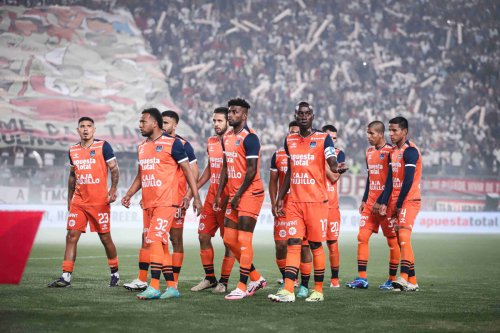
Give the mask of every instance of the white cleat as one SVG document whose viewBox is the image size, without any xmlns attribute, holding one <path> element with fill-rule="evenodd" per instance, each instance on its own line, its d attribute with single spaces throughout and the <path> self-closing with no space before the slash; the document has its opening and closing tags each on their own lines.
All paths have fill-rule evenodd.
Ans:
<svg viewBox="0 0 500 333">
<path fill-rule="evenodd" d="M 411 292 L 417 292 L 419 291 L 419 287 L 418 284 L 413 284 L 408 282 L 408 285 L 406 291 Z"/>
<path fill-rule="evenodd" d="M 136 279 L 129 283 L 126 283 L 122 286 L 128 290 L 133 291 L 143 291 L 147 289 L 148 285 L 148 283 L 140 280 L 138 279 Z"/>
<path fill-rule="evenodd" d="M 295 302 L 295 294 L 285 289 L 280 289 L 274 294 L 269 294 L 268 297 L 271 301 L 282 303 L 290 303 Z"/>
<path fill-rule="evenodd" d="M 217 281 L 213 283 L 206 279 L 203 279 L 200 283 L 190 289 L 191 291 L 196 292 L 211 288 L 213 288 L 217 285 Z"/>
<path fill-rule="evenodd" d="M 236 288 L 227 295 L 225 297 L 226 300 L 240 300 L 247 297 L 247 292 L 244 291 L 238 288 Z"/>
<path fill-rule="evenodd" d="M 222 283 L 218 283 L 217 286 L 214 287 L 212 291 L 212 293 L 217 294 L 223 294 L 227 293 L 227 286 Z"/>
<path fill-rule="evenodd" d="M 399 276 L 397 280 L 392 282 L 392 287 L 393 285 L 394 290 L 403 291 L 407 291 L 409 283 L 403 278 Z"/>
<path fill-rule="evenodd" d="M 267 283 L 264 277 L 262 275 L 258 280 L 249 282 L 247 288 L 247 292 L 248 296 L 253 296 L 254 293 L 260 289 L 264 289 L 262 288 L 266 287 Z"/>
</svg>

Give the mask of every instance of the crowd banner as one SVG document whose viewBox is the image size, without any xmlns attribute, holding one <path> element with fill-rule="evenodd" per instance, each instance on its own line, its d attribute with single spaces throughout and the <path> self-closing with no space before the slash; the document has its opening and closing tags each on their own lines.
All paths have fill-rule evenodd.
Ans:
<svg viewBox="0 0 500 333">
<path fill-rule="evenodd" d="M 419 233 L 450 233 L 473 234 L 500 234 L 500 212 L 434 212 L 424 211 L 419 213 L 414 225 L 414 232 Z M 66 224 L 67 210 L 67 205 L 0 205 L 0 210 L 41 210 L 45 211 L 41 224 L 41 228 L 65 228 Z M 112 229 L 116 228 L 118 229 L 137 228 L 142 226 L 142 209 L 137 205 L 133 205 L 128 209 L 115 202 L 111 209 L 111 221 Z M 341 210 L 341 231 L 358 231 L 360 216 L 358 211 L 354 210 Z M 255 230 L 273 231 L 274 217 L 272 216 L 270 204 L 265 203 L 262 208 Z M 197 229 L 199 219 L 190 207 L 186 215 L 185 229 Z"/>
<path fill-rule="evenodd" d="M 94 118 L 100 139 L 108 140 L 116 151 L 136 151 L 136 146 L 142 139 L 138 129 L 139 111 L 146 107 L 155 107 L 180 111 L 171 100 L 166 78 L 160 67 L 158 59 L 147 51 L 146 43 L 130 12 L 123 8 L 114 9 L 110 12 L 96 11 L 76 6 L 72 7 L 56 6 L 29 8 L 18 6 L 2 6 L 0 13 L 0 44 L 2 63 L 0 74 L 5 92 L 0 95 L 0 147 L 21 146 L 40 149 L 67 150 L 70 145 L 77 141 L 76 122 L 82 115 Z M 189 129 L 184 123 L 183 130 Z"/>
</svg>

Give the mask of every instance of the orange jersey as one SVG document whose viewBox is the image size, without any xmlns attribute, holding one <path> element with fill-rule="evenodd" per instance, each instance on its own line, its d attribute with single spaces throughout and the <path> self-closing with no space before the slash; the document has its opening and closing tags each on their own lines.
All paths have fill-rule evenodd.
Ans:
<svg viewBox="0 0 500 333">
<path fill-rule="evenodd" d="M 158 207 L 168 207 L 177 205 L 178 180 L 176 176 L 178 168 L 178 163 L 188 161 L 188 157 L 180 140 L 167 135 L 164 135 L 154 141 L 145 141 L 139 145 L 138 150 L 139 169 L 142 187 L 142 201 L 143 209 Z"/>
<path fill-rule="evenodd" d="M 404 199 L 404 201 L 419 201 L 421 197 L 420 187 L 422 171 L 422 157 L 418 148 L 413 142 L 406 141 L 401 148 L 394 146 L 391 152 L 391 162 L 393 186 L 392 193 L 392 201 L 398 205 L 404 202 L 397 202 L 400 194 L 405 176 L 405 168 L 408 167 L 415 168 L 414 174 L 414 178 L 408 193 Z"/>
<path fill-rule="evenodd" d="M 368 148 L 366 152 L 366 160 L 368 176 L 368 197 L 366 203 L 366 205 L 370 207 L 374 205 L 377 200 L 382 193 L 384 189 L 389 170 L 390 156 L 392 150 L 392 146 L 386 143 L 384 146 L 379 149 L 372 147 Z"/>
<path fill-rule="evenodd" d="M 326 160 L 327 158 L 336 156 L 333 142 L 330 136 L 326 133 L 314 130 L 311 135 L 304 138 L 298 133 L 289 134 L 285 140 L 285 149 L 290 159 L 291 172 L 289 201 L 294 202 L 327 202 L 328 198 L 325 179 L 326 179 Z"/>
<path fill-rule="evenodd" d="M 278 174 L 278 194 L 283 184 L 284 179 L 288 169 L 288 161 L 289 159 L 284 148 L 281 148 L 274 153 L 271 160 L 271 169 L 270 167 L 271 172 L 277 172 Z"/>
<path fill-rule="evenodd" d="M 79 144 L 71 146 L 69 151 L 70 165 L 74 168 L 76 180 L 76 185 L 74 194 L 72 200 L 72 204 L 83 206 L 87 206 L 108 205 L 108 188 L 107 184 L 108 172 L 108 168 L 107 163 L 115 158 L 112 148 L 106 141 L 94 140 L 90 147 L 84 148 Z"/>
<path fill-rule="evenodd" d="M 245 193 L 252 194 L 260 194 L 264 192 L 264 187 L 260 177 L 260 143 L 258 138 L 254 131 L 246 126 L 238 133 L 235 133 L 233 129 L 224 135 L 223 144 L 223 148 L 226 160 L 227 168 L 227 174 L 228 178 L 227 185 L 230 197 L 234 196 L 242 184 L 246 173 L 247 165 L 247 159 L 258 159 L 257 170 L 255 177 Z"/>
<path fill-rule="evenodd" d="M 186 195 L 187 191 L 187 181 L 185 177 L 184 173 L 180 167 L 179 167 L 177 171 L 177 175 L 176 176 L 178 180 L 179 185 L 177 194 L 176 205 L 180 205 L 184 196 Z M 176 136 L 181 142 L 188 157 L 189 164 L 196 163 L 196 157 L 193 149 L 190 143 L 187 140 L 177 135 Z"/>
<path fill-rule="evenodd" d="M 337 208 L 339 207 L 338 198 L 338 187 L 340 178 L 336 183 L 331 183 L 329 179 L 325 177 L 326 181 L 326 184 L 328 196 L 328 204 L 329 208 Z M 337 148 L 335 148 L 335 152 L 337 156 L 337 160 L 340 164 L 341 163 L 345 162 L 345 155 L 343 151 Z"/>
<path fill-rule="evenodd" d="M 223 158 L 224 154 L 221 143 L 220 138 L 216 135 L 209 138 L 207 142 L 207 146 L 208 160 L 210 171 L 210 184 L 207 195 L 206 201 L 213 203 L 217 192 L 220 181 L 220 174 L 222 169 L 223 163 Z"/>
</svg>

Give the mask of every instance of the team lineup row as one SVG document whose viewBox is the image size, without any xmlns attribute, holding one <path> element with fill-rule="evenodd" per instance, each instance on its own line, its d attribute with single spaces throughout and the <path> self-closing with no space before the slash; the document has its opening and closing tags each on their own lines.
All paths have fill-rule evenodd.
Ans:
<svg viewBox="0 0 500 333">
<path fill-rule="evenodd" d="M 228 107 L 217 107 L 213 113 L 213 126 L 215 133 L 207 142 L 208 164 L 200 175 L 193 149 L 189 142 L 175 133 L 179 118 L 174 111 L 159 111 L 153 108 L 142 111 L 139 126 L 141 134 L 146 138 L 138 147 L 138 173 L 121 202 L 128 209 L 133 195 L 142 189 L 143 229 L 142 245 L 139 251 L 139 276 L 130 283 L 123 284 L 126 289 L 140 291 L 137 299 L 180 298 L 177 284 L 184 256 L 183 241 L 184 215 L 192 200 L 193 209 L 200 218 L 199 227 L 200 255 L 205 274 L 204 279 L 190 290 L 197 291 L 211 288 L 214 293 L 226 294 L 226 300 L 238 300 L 251 296 L 268 283 L 253 264 L 253 233 L 265 196 L 263 183 L 260 177 L 260 142 L 258 136 L 247 124 L 250 106 L 243 98 L 229 100 Z M 308 102 L 299 102 L 295 109 L 295 120 L 291 122 L 283 147 L 275 152 L 271 160 L 269 191 L 275 223 L 276 262 L 282 276 L 282 285 L 275 294 L 267 295 L 270 300 L 278 302 L 294 302 L 297 296 L 309 302 L 324 301 L 323 291 L 326 257 L 322 244 L 326 239 L 332 274 L 329 287 L 338 288 L 339 255 L 337 242 L 340 228 L 337 183 L 342 174 L 347 171 L 344 152 L 334 146 L 338 132 L 333 125 L 324 125 L 321 131 L 313 129 L 314 109 Z M 366 152 L 368 178 L 362 202 L 359 209 L 361 216 L 358 238 L 358 277 L 345 285 L 351 288 L 368 288 L 367 271 L 370 236 L 381 228 L 389 246 L 389 279 L 378 288 L 388 290 L 417 291 L 413 252 L 410 241 L 413 223 L 420 208 L 420 181 L 422 169 L 421 155 L 414 143 L 407 140 L 408 122 L 403 116 L 389 120 L 390 145 L 384 141 L 384 122 L 374 121 L 368 124 L 366 132 L 370 146 Z M 118 256 L 110 232 L 110 203 L 115 201 L 119 175 L 118 165 L 110 144 L 95 138 L 94 120 L 82 116 L 77 128 L 81 141 L 69 149 L 70 171 L 68 186 L 68 212 L 66 246 L 61 276 L 48 287 L 70 287 L 79 237 L 89 223 L 91 231 L 97 232 L 105 248 L 111 273 L 110 287 L 119 285 Z M 214 252 L 211 241 L 219 228 L 224 242 L 225 250 L 220 279 L 216 279 L 214 272 Z M 240 264 L 240 277 L 236 288 L 227 294 L 228 279 L 235 260 Z M 197 190 L 210 181 L 207 195 L 203 205 Z M 160 292 L 160 278 L 163 273 L 167 287 L 164 293 Z M 314 288 L 309 291 L 309 278 L 314 268 Z M 108 190 L 108 169 L 111 174 L 111 184 Z M 173 254 L 169 249 L 169 240 L 172 244 Z M 400 265 L 400 277 L 395 277 Z M 152 275 L 148 284 L 148 271 Z M 297 287 L 299 271 L 301 280 Z"/>
</svg>

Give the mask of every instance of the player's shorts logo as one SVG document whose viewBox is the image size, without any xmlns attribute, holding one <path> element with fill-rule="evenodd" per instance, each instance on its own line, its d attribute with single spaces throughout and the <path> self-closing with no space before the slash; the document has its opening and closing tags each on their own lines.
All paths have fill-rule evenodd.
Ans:
<svg viewBox="0 0 500 333">
<path fill-rule="evenodd" d="M 204 223 L 200 223 L 199 226 L 198 230 L 199 229 L 201 231 L 205 229 L 205 224 Z"/>
<path fill-rule="evenodd" d="M 290 227 L 288 231 L 288 232 L 291 236 L 295 235 L 297 231 L 295 227 Z"/>
<path fill-rule="evenodd" d="M 286 236 L 286 231 L 285 230 L 281 230 L 279 231 L 279 235 L 281 238 L 285 238 Z"/>
<path fill-rule="evenodd" d="M 226 215 L 230 215 L 231 213 L 231 208 L 227 208 L 226 211 Z"/>
<path fill-rule="evenodd" d="M 74 227 L 76 223 L 77 222 L 73 219 L 69 220 L 68 224 L 70 227 Z"/>
<path fill-rule="evenodd" d="M 91 150 L 90 153 L 90 157 L 94 157 L 95 155 L 95 150 Z"/>
</svg>

